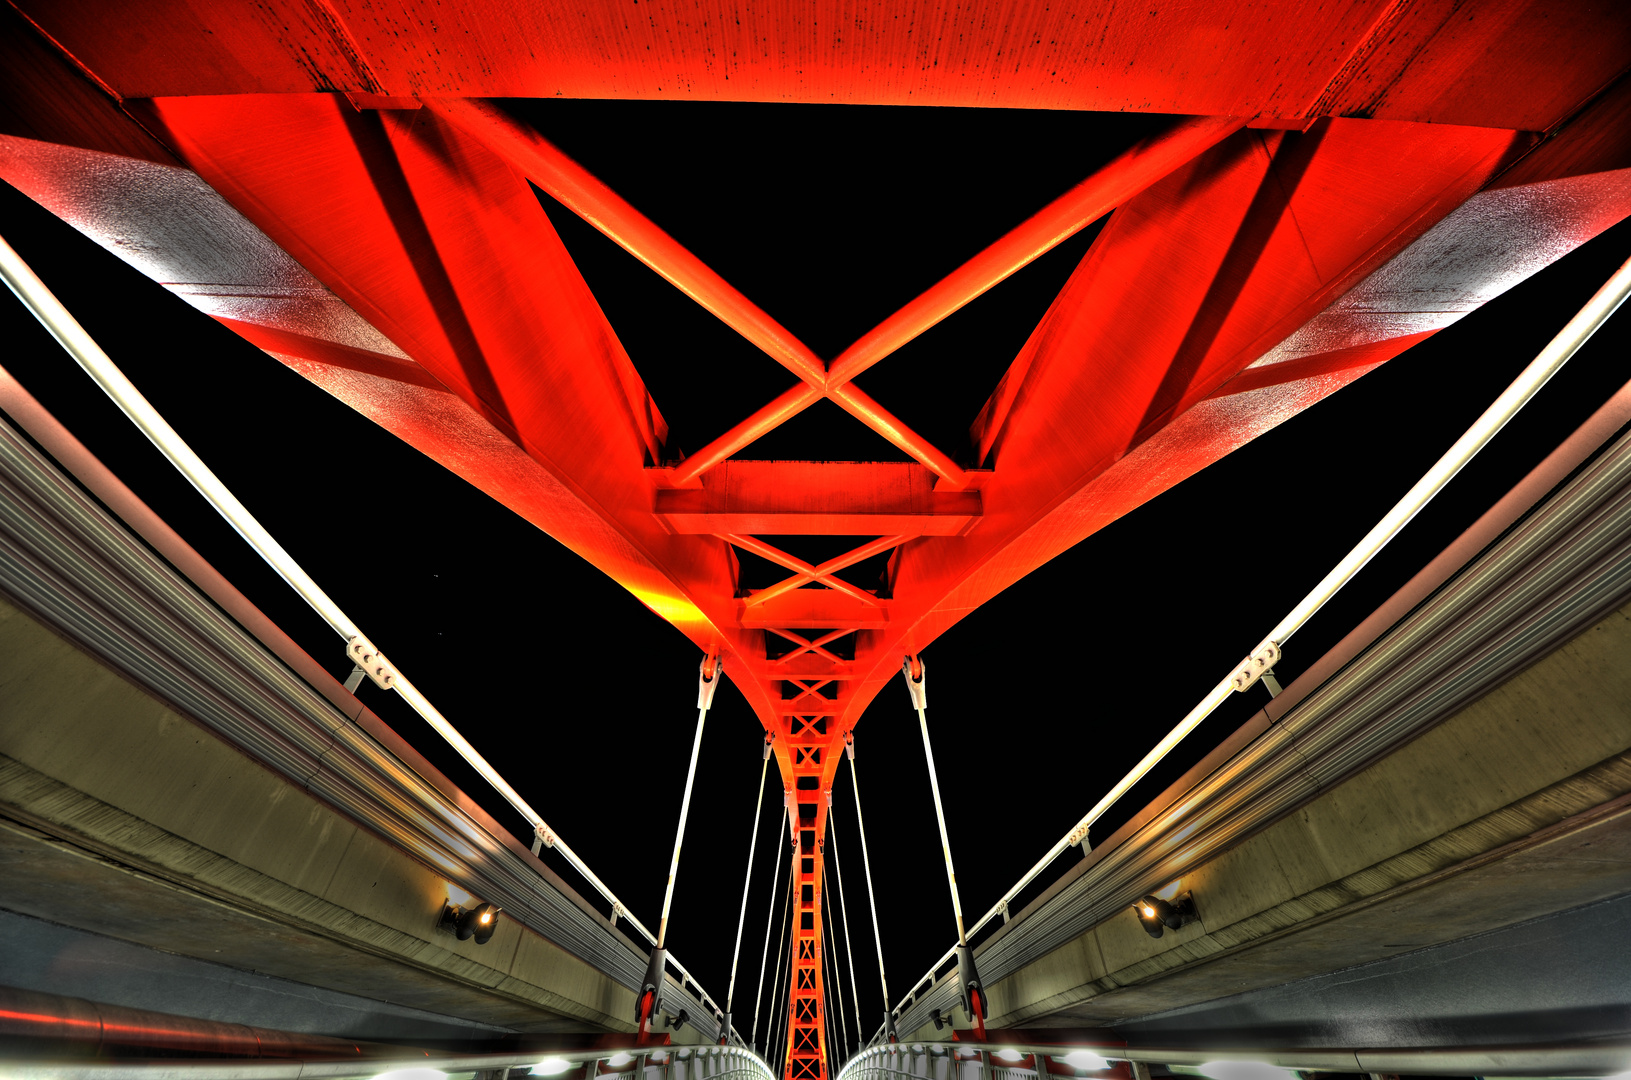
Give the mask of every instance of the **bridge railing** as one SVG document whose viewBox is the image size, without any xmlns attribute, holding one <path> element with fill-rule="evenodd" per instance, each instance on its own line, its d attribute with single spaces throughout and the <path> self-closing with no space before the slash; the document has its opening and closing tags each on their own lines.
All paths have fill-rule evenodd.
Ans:
<svg viewBox="0 0 1631 1080">
<path fill-rule="evenodd" d="M 1019 1048 L 1005 1044 L 1001 1046 L 957 1042 L 953 1043 L 898 1043 L 875 1046 L 852 1057 L 841 1069 L 836 1080 L 1049 1080 L 1056 1070 L 1050 1067 L 1050 1059 L 1072 1075 L 1110 1072 L 1113 1062 L 1104 1056 L 1112 1052 L 1112 1047 L 1079 1047 Z M 1124 1065 L 1113 1074 L 1126 1074 Z"/>
</svg>

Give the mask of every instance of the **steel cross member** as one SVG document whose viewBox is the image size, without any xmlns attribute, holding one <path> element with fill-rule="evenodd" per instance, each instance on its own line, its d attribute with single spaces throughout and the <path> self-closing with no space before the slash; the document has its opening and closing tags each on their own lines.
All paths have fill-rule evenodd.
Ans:
<svg viewBox="0 0 1631 1080">
<path fill-rule="evenodd" d="M 829 367 L 793 335 L 671 237 L 552 144 L 487 101 L 431 97 L 424 105 L 487 145 L 551 195 L 782 364 L 802 380 L 679 465 L 665 480 L 669 487 L 695 486 L 705 472 L 825 396 L 936 474 L 949 489 L 968 486 L 967 471 L 851 382 L 855 377 L 1183 163 L 1240 129 L 1246 118 L 1193 117 L 1132 148 L 1025 221 L 858 340 Z"/>
</svg>

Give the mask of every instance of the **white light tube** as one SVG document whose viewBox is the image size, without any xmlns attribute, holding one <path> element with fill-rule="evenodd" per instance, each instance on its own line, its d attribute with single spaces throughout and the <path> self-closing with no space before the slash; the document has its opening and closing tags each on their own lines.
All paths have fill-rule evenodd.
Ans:
<svg viewBox="0 0 1631 1080">
<path fill-rule="evenodd" d="M 362 632 L 242 504 L 135 387 L 12 248 L 0 236 L 0 273 L 9 288 L 130 420 L 267 563 L 347 642 Z M 555 836 L 553 847 L 650 942 L 655 944 L 654 936 L 552 829 L 548 830 L 542 818 L 404 675 L 399 675 L 393 688 L 536 829 L 543 828 Z"/>
<path fill-rule="evenodd" d="M 1446 485 L 1515 416 L 1631 295 L 1631 262 L 1626 261 L 1505 390 L 1356 546 L 1284 617 L 1249 656 L 1271 644 L 1281 646 L 1395 537 Z M 990 922 L 1059 855 L 1073 845 L 1072 838 L 1081 835 L 1233 692 L 1233 671 L 1214 688 L 1064 836 L 968 931 L 970 937 Z M 934 972 L 955 954 L 955 947 L 932 966 L 925 979 L 932 983 Z"/>
</svg>

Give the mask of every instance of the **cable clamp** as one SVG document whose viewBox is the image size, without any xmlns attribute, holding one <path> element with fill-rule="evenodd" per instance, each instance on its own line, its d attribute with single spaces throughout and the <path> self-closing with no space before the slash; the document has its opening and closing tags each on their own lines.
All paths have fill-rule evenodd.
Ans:
<svg viewBox="0 0 1631 1080">
<path fill-rule="evenodd" d="M 913 709 L 926 710 L 926 664 L 918 657 L 907 655 L 903 661 L 903 672 L 911 698 Z M 917 674 L 914 679 L 914 666 Z"/>
<path fill-rule="evenodd" d="M 545 847 L 554 848 L 558 837 L 546 825 L 540 824 L 535 827 L 535 837 L 540 840 Z"/>
<path fill-rule="evenodd" d="M 767 731 L 765 735 L 762 760 L 768 760 L 771 755 L 776 736 L 775 731 Z"/>
<path fill-rule="evenodd" d="M 852 763 L 855 761 L 855 741 L 852 729 L 851 731 L 845 733 L 845 752 Z"/>
<path fill-rule="evenodd" d="M 398 675 L 397 671 L 370 640 L 359 634 L 349 639 L 347 646 L 347 657 L 377 685 L 383 689 L 392 690 Z"/>
<path fill-rule="evenodd" d="M 714 694 L 721 680 L 723 665 L 722 658 L 710 653 L 703 658 L 699 667 L 698 699 L 697 707 L 702 710 L 710 709 Z"/>
<path fill-rule="evenodd" d="M 1281 659 L 1281 650 L 1274 641 L 1266 641 L 1255 652 L 1242 661 L 1230 678 L 1231 685 L 1236 692 L 1243 692 L 1255 683 Z"/>
</svg>

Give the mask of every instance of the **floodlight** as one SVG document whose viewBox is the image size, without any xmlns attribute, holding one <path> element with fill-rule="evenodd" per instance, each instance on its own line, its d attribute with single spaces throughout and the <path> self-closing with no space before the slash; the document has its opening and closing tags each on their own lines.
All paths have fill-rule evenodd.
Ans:
<svg viewBox="0 0 1631 1080">
<path fill-rule="evenodd" d="M 1211 1080 L 1298 1080 L 1298 1074 L 1294 1071 L 1260 1062 L 1250 1061 L 1213 1061 L 1198 1066 L 1200 1073 Z"/>
<path fill-rule="evenodd" d="M 1077 1050 L 1066 1055 L 1061 1059 L 1066 1064 L 1077 1070 L 1088 1071 L 1100 1071 L 1108 1068 L 1109 1062 L 1099 1054 L 1083 1050 Z"/>
</svg>

